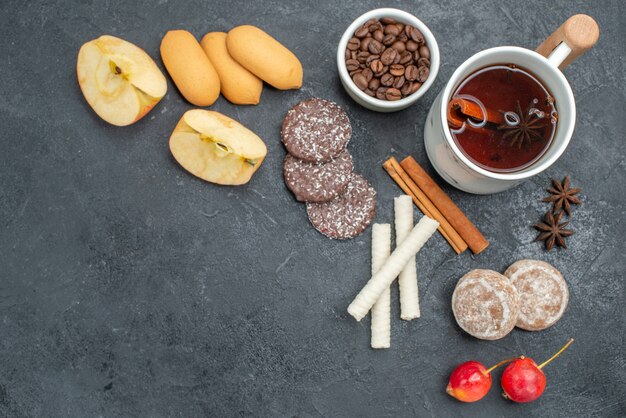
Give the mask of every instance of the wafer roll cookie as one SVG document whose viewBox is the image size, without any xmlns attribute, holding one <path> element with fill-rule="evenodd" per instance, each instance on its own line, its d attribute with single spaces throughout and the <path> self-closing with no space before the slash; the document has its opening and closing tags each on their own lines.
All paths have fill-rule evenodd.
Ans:
<svg viewBox="0 0 626 418">
<path fill-rule="evenodd" d="M 386 348 L 390 348 L 390 328 L 391 324 L 390 301 L 390 289 L 387 287 L 372 308 L 371 317 L 371 347 L 375 349 Z M 372 241 L 371 270 L 373 275 L 379 270 L 391 253 L 391 226 L 388 224 L 374 224 L 372 227 Z"/>
<path fill-rule="evenodd" d="M 420 317 L 418 289 L 418 280 L 416 266 L 416 259 L 413 255 L 398 276 L 399 289 L 400 293 L 401 319 L 406 320 L 412 320 Z M 396 245 L 400 245 L 406 238 L 413 228 L 413 204 L 411 196 L 407 195 L 403 195 L 394 199 L 395 224 L 396 238 Z"/>
<path fill-rule="evenodd" d="M 439 225 L 437 221 L 424 216 L 407 237 L 393 252 L 377 273 L 373 275 L 365 286 L 348 307 L 348 311 L 353 317 L 359 321 L 366 315 L 384 291 L 393 281 L 397 277 L 411 257 L 417 253 L 436 230 Z"/>
</svg>

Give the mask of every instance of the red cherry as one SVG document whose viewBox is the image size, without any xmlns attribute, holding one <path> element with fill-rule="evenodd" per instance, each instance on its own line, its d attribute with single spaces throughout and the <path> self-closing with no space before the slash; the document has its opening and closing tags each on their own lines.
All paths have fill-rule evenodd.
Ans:
<svg viewBox="0 0 626 418">
<path fill-rule="evenodd" d="M 555 358 L 559 356 L 574 340 L 570 338 L 569 342 L 547 361 L 538 366 L 532 359 L 523 357 L 523 356 L 511 362 L 505 369 L 502 375 L 501 382 L 504 397 L 518 403 L 532 402 L 541 396 L 545 389 L 546 383 L 546 379 L 545 375 L 541 369 Z"/>
<path fill-rule="evenodd" d="M 522 357 L 514 361 L 509 364 L 504 371 L 501 380 L 501 384 L 504 391 L 504 397 L 518 403 L 531 402 L 538 398 L 544 391 L 546 384 L 546 377 L 542 371 L 533 360 L 529 358 Z"/>
<path fill-rule="evenodd" d="M 463 402 L 474 402 L 483 398 L 488 392 L 491 386 L 492 380 L 490 372 L 501 365 L 513 360 L 507 359 L 495 365 L 489 369 L 479 362 L 475 361 L 469 361 L 461 364 L 455 368 L 450 377 L 446 390 L 449 395 Z"/>
</svg>

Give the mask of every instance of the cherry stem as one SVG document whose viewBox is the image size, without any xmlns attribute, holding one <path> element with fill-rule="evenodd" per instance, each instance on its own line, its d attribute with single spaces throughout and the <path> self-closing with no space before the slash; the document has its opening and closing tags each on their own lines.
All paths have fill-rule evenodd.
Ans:
<svg viewBox="0 0 626 418">
<path fill-rule="evenodd" d="M 559 351 L 546 361 L 537 367 L 540 369 L 541 369 L 557 357 L 574 342 L 574 339 L 572 337 Z"/>
<path fill-rule="evenodd" d="M 483 373 L 484 375 L 488 375 L 489 374 L 495 369 L 503 365 L 519 358 L 520 357 L 514 357 L 502 361 L 494 365 L 484 372 Z"/>
</svg>

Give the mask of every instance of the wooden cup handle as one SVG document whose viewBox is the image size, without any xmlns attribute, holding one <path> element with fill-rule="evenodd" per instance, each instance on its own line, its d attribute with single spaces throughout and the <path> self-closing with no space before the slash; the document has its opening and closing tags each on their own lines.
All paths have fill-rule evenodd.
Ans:
<svg viewBox="0 0 626 418">
<path fill-rule="evenodd" d="M 567 57 L 559 64 L 559 68 L 563 69 L 576 59 L 579 56 L 595 45 L 599 37 L 599 28 L 597 23 L 592 17 L 582 14 L 578 14 L 569 18 L 540 45 L 535 51 L 547 58 L 563 41 L 572 50 Z"/>
</svg>

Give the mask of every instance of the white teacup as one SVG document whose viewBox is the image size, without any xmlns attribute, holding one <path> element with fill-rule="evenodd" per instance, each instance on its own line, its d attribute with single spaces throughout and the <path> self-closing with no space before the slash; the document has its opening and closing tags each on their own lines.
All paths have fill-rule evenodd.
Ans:
<svg viewBox="0 0 626 418">
<path fill-rule="evenodd" d="M 570 85 L 560 70 L 570 63 L 573 59 L 591 47 L 597 40 L 599 33 L 597 25 L 593 19 L 584 15 L 577 15 L 570 18 L 541 45 L 536 52 L 523 48 L 510 46 L 496 47 L 479 52 L 464 62 L 453 74 L 443 90 L 434 101 L 427 118 L 424 131 L 424 140 L 427 154 L 436 171 L 450 184 L 464 191 L 477 194 L 489 194 L 504 191 L 543 171 L 552 165 L 564 152 L 572 136 L 576 118 L 575 100 Z M 447 121 L 447 107 L 453 93 L 464 79 L 479 69 L 497 64 L 513 64 L 526 69 L 537 76 L 554 97 L 559 116 L 555 134 L 549 147 L 539 159 L 530 165 L 518 171 L 507 173 L 493 172 L 479 166 L 470 160 L 458 146 L 451 134 Z"/>
</svg>

